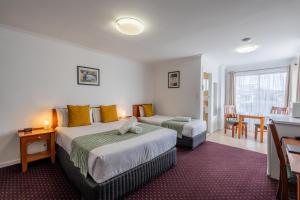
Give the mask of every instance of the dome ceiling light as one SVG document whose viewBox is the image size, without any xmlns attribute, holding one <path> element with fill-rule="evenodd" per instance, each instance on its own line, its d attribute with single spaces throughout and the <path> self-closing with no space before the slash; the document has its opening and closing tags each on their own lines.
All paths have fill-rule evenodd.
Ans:
<svg viewBox="0 0 300 200">
<path fill-rule="evenodd" d="M 242 42 L 247 43 L 247 44 L 240 46 L 235 49 L 236 52 L 239 53 L 243 54 L 250 53 L 256 51 L 259 47 L 260 46 L 255 44 L 251 44 L 249 43 L 253 40 L 249 37 L 245 37 L 247 38 L 244 38 L 241 40 Z"/>
<path fill-rule="evenodd" d="M 119 18 L 115 21 L 116 29 L 121 33 L 127 35 L 136 35 L 141 34 L 144 30 L 144 25 L 140 20 L 130 17 L 121 17 L 123 18 Z"/>
</svg>

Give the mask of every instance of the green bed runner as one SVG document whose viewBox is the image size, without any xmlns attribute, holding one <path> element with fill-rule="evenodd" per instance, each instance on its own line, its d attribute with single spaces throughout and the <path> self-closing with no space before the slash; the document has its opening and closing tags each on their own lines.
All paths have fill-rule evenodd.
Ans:
<svg viewBox="0 0 300 200">
<path fill-rule="evenodd" d="M 86 177 L 88 172 L 88 160 L 89 152 L 95 148 L 110 144 L 127 140 L 132 138 L 137 137 L 150 132 L 151 132 L 161 128 L 160 127 L 146 124 L 138 124 L 137 126 L 141 127 L 143 129 L 142 133 L 137 134 L 129 132 L 126 133 L 122 135 L 117 131 L 119 130 L 115 130 L 104 132 L 89 135 L 79 136 L 72 140 L 71 147 L 70 159 L 71 159 L 76 167 L 80 168 L 80 172 Z"/>
<path fill-rule="evenodd" d="M 187 122 L 181 122 L 173 120 L 165 120 L 167 121 L 163 121 L 161 126 L 167 128 L 172 129 L 177 131 L 177 137 L 181 139 L 182 139 L 182 134 L 183 128 L 186 123 L 189 123 Z"/>
</svg>

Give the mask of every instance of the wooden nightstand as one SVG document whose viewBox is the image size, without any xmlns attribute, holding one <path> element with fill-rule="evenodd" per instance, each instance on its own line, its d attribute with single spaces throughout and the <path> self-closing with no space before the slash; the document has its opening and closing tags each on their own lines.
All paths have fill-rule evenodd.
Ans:
<svg viewBox="0 0 300 200">
<path fill-rule="evenodd" d="M 25 132 L 22 130 L 18 131 L 18 133 L 20 140 L 20 152 L 22 167 L 22 171 L 23 173 L 27 171 L 27 169 L 28 163 L 34 161 L 39 160 L 45 158 L 51 157 L 52 164 L 53 163 L 55 163 L 55 130 L 53 129 L 48 129 L 46 130 L 42 128 L 36 128 L 38 129 L 34 129 L 30 132 Z M 46 139 L 47 143 L 47 150 L 45 151 L 32 154 L 28 154 L 27 151 L 27 145 L 34 142 L 41 141 Z"/>
</svg>

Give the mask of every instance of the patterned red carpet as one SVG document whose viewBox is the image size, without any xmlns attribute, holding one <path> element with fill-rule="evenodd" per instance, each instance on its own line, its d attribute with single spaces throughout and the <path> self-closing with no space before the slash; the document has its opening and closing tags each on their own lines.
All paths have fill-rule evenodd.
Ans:
<svg viewBox="0 0 300 200">
<path fill-rule="evenodd" d="M 266 155 L 226 146 L 210 142 L 207 142 L 193 151 L 178 149 L 178 156 L 177 165 L 139 190 L 127 197 L 128 200 L 135 199 L 170 199 L 174 200 L 179 199 L 215 199 L 226 199 L 261 200 L 275 199 L 276 189 L 276 182 L 269 179 L 266 175 Z M 29 167 L 29 172 L 23 175 L 20 171 L 20 166 L 14 166 L 0 169 L 0 199 L 80 199 L 80 196 L 67 180 L 64 175 L 58 164 L 52 165 L 46 160 L 44 161 L 32 163 Z"/>
</svg>

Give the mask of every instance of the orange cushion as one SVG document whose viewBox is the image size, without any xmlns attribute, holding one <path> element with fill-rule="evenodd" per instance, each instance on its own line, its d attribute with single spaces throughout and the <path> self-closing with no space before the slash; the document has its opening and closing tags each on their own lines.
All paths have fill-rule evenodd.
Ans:
<svg viewBox="0 0 300 200">
<path fill-rule="evenodd" d="M 67 105 L 68 111 L 68 126 L 71 127 L 82 126 L 89 125 L 91 124 L 90 117 L 90 109 L 89 105 L 81 106 Z"/>
<path fill-rule="evenodd" d="M 104 123 L 116 121 L 118 121 L 117 109 L 116 105 L 112 105 L 108 106 L 102 106 L 100 107 L 101 117 L 101 121 Z"/>
<path fill-rule="evenodd" d="M 146 117 L 150 117 L 154 115 L 152 104 L 145 104 L 143 105 L 144 113 L 145 118 Z"/>
</svg>

